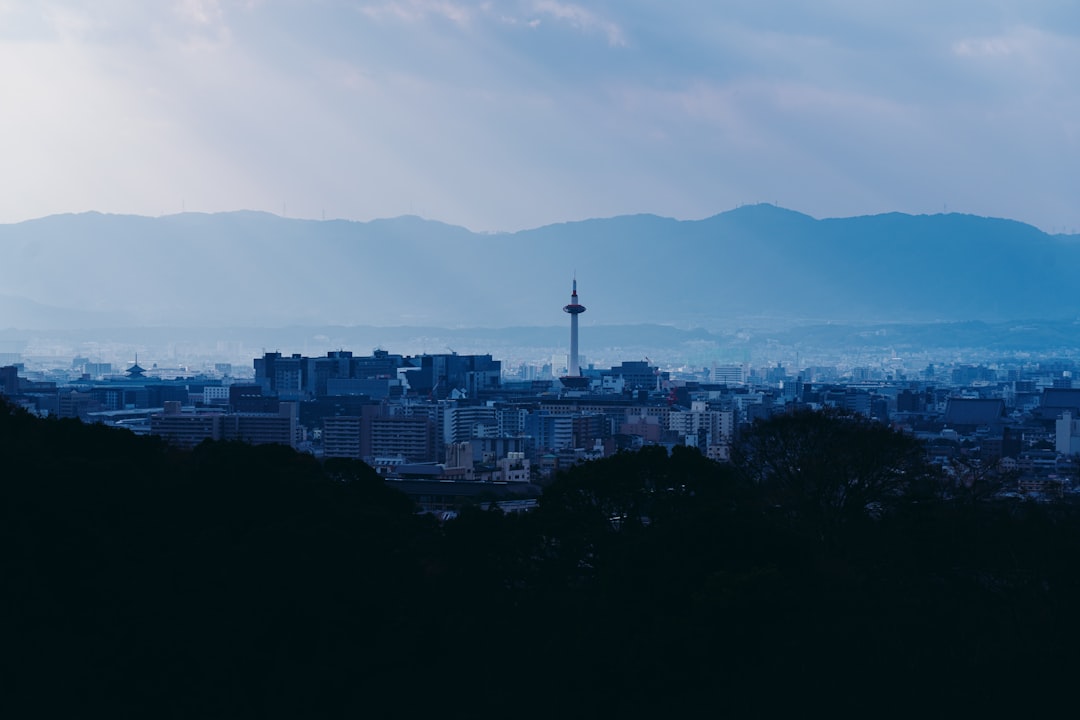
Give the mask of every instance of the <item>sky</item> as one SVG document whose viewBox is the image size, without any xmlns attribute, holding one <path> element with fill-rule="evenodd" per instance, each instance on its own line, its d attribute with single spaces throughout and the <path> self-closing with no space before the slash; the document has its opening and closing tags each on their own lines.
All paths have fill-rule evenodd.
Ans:
<svg viewBox="0 0 1080 720">
<path fill-rule="evenodd" d="M 820 218 L 895 212 L 960 212 L 1022 220 L 1050 232 L 1080 232 L 1080 5 L 1071 0 L 975 0 L 876 2 L 861 0 L 596 0 L 177 0 L 0 0 L 0 223 L 10 223 L 57 213 L 93 211 L 147 215 L 251 209 L 292 217 L 365 220 L 414 214 L 480 231 L 512 231 L 560 222 L 641 212 L 694 220 L 754 202 L 770 202 Z"/>
</svg>

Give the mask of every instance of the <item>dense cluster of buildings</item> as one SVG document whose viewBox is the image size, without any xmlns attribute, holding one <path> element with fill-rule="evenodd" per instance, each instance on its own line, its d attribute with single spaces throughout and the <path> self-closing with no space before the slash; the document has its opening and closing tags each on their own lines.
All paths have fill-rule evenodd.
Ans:
<svg viewBox="0 0 1080 720">
<path fill-rule="evenodd" d="M 923 438 L 931 458 L 965 483 L 965 473 L 994 471 L 1017 478 L 1014 491 L 1059 497 L 1070 488 L 1080 447 L 1080 387 L 1072 388 L 1071 371 L 1053 363 L 1006 369 L 964 369 L 953 376 L 815 382 L 774 367 L 760 374 L 721 368 L 722 382 L 677 379 L 642 360 L 601 370 L 585 368 L 571 390 L 559 380 L 507 381 L 491 355 L 398 355 L 379 350 L 367 357 L 334 350 L 322 358 L 268 353 L 254 361 L 254 381 L 196 376 L 167 380 L 148 378 L 137 364 L 124 375 L 94 379 L 82 377 L 65 384 L 22 377 L 16 365 L 0 369 L 0 391 L 39 414 L 101 422 L 159 436 L 188 449 L 205 440 L 241 440 L 253 443 L 281 443 L 322 456 L 360 459 L 434 506 L 451 505 L 470 493 L 501 495 L 528 492 L 562 466 L 649 444 L 691 445 L 715 460 L 724 460 L 741 429 L 756 420 L 797 409 L 834 407 L 858 413 Z"/>
<path fill-rule="evenodd" d="M 165 379 L 152 377 L 136 362 L 121 375 L 97 366 L 64 383 L 21 376 L 19 366 L 0 367 L 0 392 L 37 413 L 100 422 L 162 437 L 178 447 L 191 448 L 206 440 L 240 440 L 252 443 L 280 443 L 327 458 L 350 458 L 366 462 L 429 509 L 444 509 L 471 498 L 537 494 L 537 486 L 563 466 L 648 444 L 693 446 L 712 459 L 725 460 L 742 427 L 777 413 L 831 407 L 858 413 L 923 438 L 929 456 L 961 485 L 993 472 L 1013 479 L 1009 491 L 1045 497 L 1061 496 L 1071 488 L 1080 446 L 1080 387 L 1072 388 L 1073 364 L 1067 361 L 990 366 L 929 367 L 916 375 L 860 373 L 839 381 L 826 369 L 717 365 L 695 376 L 674 376 L 645 359 L 606 368 L 581 367 L 577 355 L 577 316 L 585 310 L 578 302 L 575 282 L 571 303 L 571 349 L 565 377 L 511 381 L 491 355 L 428 354 L 405 356 L 379 349 L 364 357 L 342 349 L 317 357 L 269 352 L 253 361 L 254 379 L 234 379 L 225 365 L 219 373 Z"/>
</svg>

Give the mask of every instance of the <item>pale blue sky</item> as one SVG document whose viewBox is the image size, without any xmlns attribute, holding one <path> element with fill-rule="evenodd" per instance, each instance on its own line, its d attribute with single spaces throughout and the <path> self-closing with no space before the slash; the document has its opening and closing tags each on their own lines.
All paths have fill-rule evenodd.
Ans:
<svg viewBox="0 0 1080 720">
<path fill-rule="evenodd" d="M 368 219 L 413 213 L 479 230 L 514 230 L 568 220 L 645 212 L 685 219 L 706 217 L 743 203 L 769 201 L 822 218 L 886 212 L 936 213 L 947 210 L 1018 219 L 1051 231 L 1080 230 L 1080 5 L 1070 1 L 986 0 L 871 2 L 864 0 L 688 2 L 517 0 L 317 0 L 55 1 L 0 0 L 0 222 L 85 210 L 141 214 L 256 209 L 297 217 Z"/>
</svg>

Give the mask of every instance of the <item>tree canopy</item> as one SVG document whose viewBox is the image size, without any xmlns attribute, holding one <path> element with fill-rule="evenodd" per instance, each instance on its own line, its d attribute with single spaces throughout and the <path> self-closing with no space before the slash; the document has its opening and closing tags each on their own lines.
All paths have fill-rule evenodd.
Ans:
<svg viewBox="0 0 1080 720">
<path fill-rule="evenodd" d="M 926 461 L 924 448 L 916 439 L 858 415 L 829 412 L 802 411 L 757 422 L 733 448 L 733 463 L 742 481 L 755 489 L 761 502 L 793 519 L 823 539 L 833 537 L 845 523 L 890 512 L 934 480 L 935 472 Z"/>
<path fill-rule="evenodd" d="M 181 453 L 153 439 L 73 422 L 35 419 L 0 402 L 0 553 L 5 590 L 0 599 L 0 652 L 11 715 L 123 716 L 234 717 L 441 713 L 504 717 L 508 707 L 539 716 L 650 717 L 708 712 L 766 715 L 815 707 L 860 714 L 898 708 L 1000 712 L 1014 702 L 1027 710 L 1070 689 L 1078 627 L 1080 520 L 1074 507 L 950 502 L 914 491 L 926 471 L 908 438 L 858 419 L 831 415 L 778 417 L 744 435 L 732 464 L 713 463 L 691 448 L 650 448 L 576 466 L 553 481 L 536 512 L 518 515 L 470 507 L 446 524 L 419 514 L 361 463 L 316 461 L 285 448 L 215 442 Z"/>
</svg>

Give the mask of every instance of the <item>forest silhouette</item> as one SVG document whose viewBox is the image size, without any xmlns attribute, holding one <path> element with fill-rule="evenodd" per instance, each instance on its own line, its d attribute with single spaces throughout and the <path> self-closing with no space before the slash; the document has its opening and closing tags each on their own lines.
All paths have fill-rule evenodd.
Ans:
<svg viewBox="0 0 1080 720">
<path fill-rule="evenodd" d="M 317 460 L 284 447 L 208 442 L 187 453 L 156 439 L 71 420 L 38 419 L 0 400 L 0 548 L 4 581 L 1 655 L 8 717 L 309 717 L 410 716 L 430 712 L 459 716 L 626 717 L 765 716 L 782 713 L 879 714 L 1030 709 L 1068 697 L 1075 674 L 1080 604 L 1080 528 L 1074 505 L 998 502 L 950 493 L 914 439 L 857 417 L 817 413 L 780 416 L 754 426 L 739 440 L 731 463 L 713 463 L 691 448 L 650 448 L 572 467 L 547 486 L 536 511 L 518 515 L 470 507 L 446 523 L 415 512 L 411 502 L 360 461 Z"/>
</svg>

